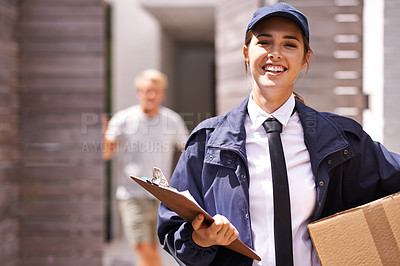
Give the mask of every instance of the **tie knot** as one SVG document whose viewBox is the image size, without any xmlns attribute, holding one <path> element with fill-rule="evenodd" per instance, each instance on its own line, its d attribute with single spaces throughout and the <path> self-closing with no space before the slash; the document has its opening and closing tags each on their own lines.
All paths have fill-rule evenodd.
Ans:
<svg viewBox="0 0 400 266">
<path fill-rule="evenodd" d="M 268 118 L 263 124 L 263 126 L 267 133 L 276 132 L 282 133 L 282 124 L 275 118 Z"/>
</svg>

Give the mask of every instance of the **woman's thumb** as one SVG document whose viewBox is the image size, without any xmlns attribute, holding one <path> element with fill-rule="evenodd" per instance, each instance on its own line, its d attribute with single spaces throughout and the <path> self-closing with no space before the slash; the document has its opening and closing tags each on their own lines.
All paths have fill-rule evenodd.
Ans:
<svg viewBox="0 0 400 266">
<path fill-rule="evenodd" d="M 200 228 L 202 223 L 203 223 L 204 219 L 204 216 L 202 214 L 198 214 L 200 215 L 197 215 L 195 219 L 192 222 L 192 226 L 195 231 L 196 231 Z"/>
</svg>

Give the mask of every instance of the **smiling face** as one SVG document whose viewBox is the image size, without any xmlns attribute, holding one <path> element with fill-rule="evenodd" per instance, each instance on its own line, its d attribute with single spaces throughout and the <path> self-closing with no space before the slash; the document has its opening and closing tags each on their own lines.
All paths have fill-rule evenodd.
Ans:
<svg viewBox="0 0 400 266">
<path fill-rule="evenodd" d="M 305 53 L 302 30 L 292 21 L 286 18 L 280 17 L 271 17 L 259 22 L 254 29 L 249 44 L 243 47 L 243 52 L 246 64 L 249 66 L 253 77 L 253 96 L 256 103 L 262 108 L 269 113 L 273 112 L 278 108 L 289 98 L 293 91 L 294 83 L 300 71 L 306 67 L 311 52 Z"/>
</svg>

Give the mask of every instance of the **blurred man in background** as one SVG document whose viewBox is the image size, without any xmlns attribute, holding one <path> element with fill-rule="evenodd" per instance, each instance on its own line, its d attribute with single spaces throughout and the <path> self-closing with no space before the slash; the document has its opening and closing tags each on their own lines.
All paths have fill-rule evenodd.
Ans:
<svg viewBox="0 0 400 266">
<path fill-rule="evenodd" d="M 188 136 L 188 130 L 179 114 L 161 105 L 165 97 L 165 92 L 168 82 L 166 75 L 156 70 L 150 69 L 144 71 L 137 76 L 135 82 L 139 104 L 117 112 L 111 119 L 108 124 L 104 139 L 106 147 L 103 155 L 106 160 L 110 159 L 117 150 L 121 155 L 118 161 L 118 183 L 116 195 L 123 228 L 126 237 L 138 257 L 138 266 L 149 265 L 153 266 L 162 265 L 158 251 L 158 239 L 156 235 L 158 200 L 130 179 L 130 175 L 142 177 L 152 177 L 152 167 L 159 167 L 167 177 L 171 177 L 174 156 L 175 152 L 182 149 Z"/>
</svg>

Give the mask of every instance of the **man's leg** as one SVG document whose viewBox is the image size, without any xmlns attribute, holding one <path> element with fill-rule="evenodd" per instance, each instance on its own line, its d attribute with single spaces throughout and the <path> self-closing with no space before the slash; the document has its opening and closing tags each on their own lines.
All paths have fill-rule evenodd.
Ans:
<svg viewBox="0 0 400 266">
<path fill-rule="evenodd" d="M 160 257 L 158 253 L 158 248 L 156 244 L 155 243 L 147 242 L 142 242 L 138 244 L 137 244 L 135 248 L 136 253 L 138 257 L 138 262 L 137 266 L 161 266 L 161 262 Z"/>
<path fill-rule="evenodd" d="M 151 199 L 132 199 L 128 200 L 124 200 L 119 203 L 122 224 L 123 224 L 125 234 L 128 241 L 132 246 L 138 260 L 137 265 L 140 266 L 161 266 L 161 260 L 158 251 L 156 229 L 157 223 L 158 201 Z"/>
</svg>

